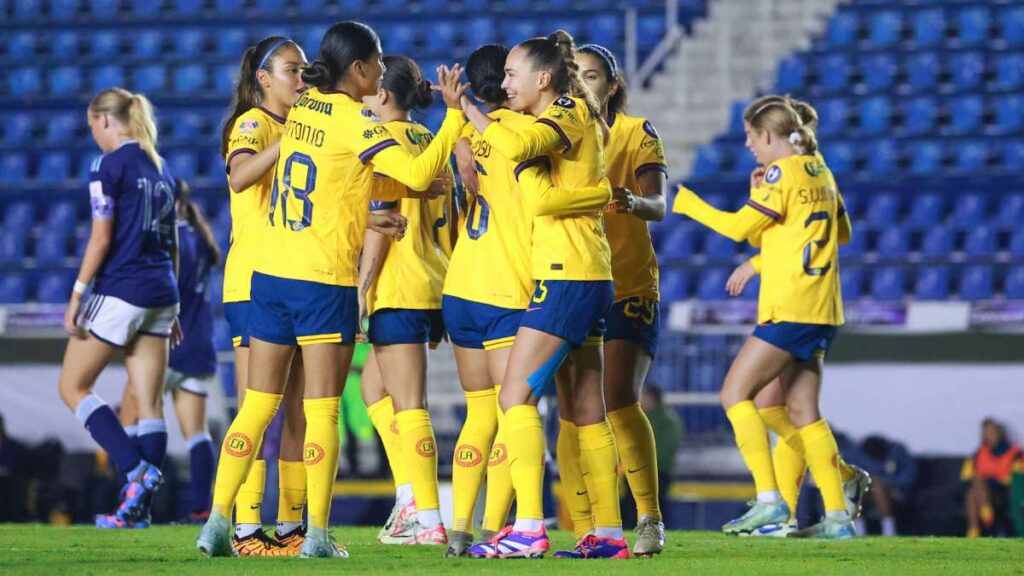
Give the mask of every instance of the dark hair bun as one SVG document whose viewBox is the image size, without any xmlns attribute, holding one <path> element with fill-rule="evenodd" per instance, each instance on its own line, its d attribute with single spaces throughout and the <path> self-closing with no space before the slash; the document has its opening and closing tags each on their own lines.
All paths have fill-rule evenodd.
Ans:
<svg viewBox="0 0 1024 576">
<path fill-rule="evenodd" d="M 434 101 L 434 93 L 431 88 L 431 81 L 422 78 L 415 92 L 415 99 L 413 103 L 415 108 L 424 109 L 430 107 Z"/>
<path fill-rule="evenodd" d="M 323 61 L 317 60 L 309 65 L 301 74 L 302 80 L 307 84 L 313 86 L 321 86 L 326 85 L 330 76 L 328 67 Z"/>
<path fill-rule="evenodd" d="M 477 98 L 492 105 L 502 103 L 508 99 L 508 95 L 501 87 L 505 75 L 504 66 L 509 50 L 503 45 L 491 44 L 480 47 L 469 56 L 466 63 L 466 73 L 471 85 L 473 93 Z"/>
</svg>

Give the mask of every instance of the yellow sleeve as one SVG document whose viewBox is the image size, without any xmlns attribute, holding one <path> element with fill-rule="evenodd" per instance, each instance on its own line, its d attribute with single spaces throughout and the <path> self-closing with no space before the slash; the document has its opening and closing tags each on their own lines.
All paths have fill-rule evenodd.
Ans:
<svg viewBox="0 0 1024 576">
<path fill-rule="evenodd" d="M 634 164 L 634 176 L 638 179 L 642 174 L 652 170 L 657 170 L 668 176 L 668 171 L 664 153 L 664 147 L 657 132 L 649 120 L 644 120 L 640 130 L 634 130 L 633 139 L 630 146 L 635 151 Z M 634 193 L 642 194 L 641 190 Z"/>
<path fill-rule="evenodd" d="M 681 185 L 673 204 L 673 212 L 688 216 L 717 232 L 737 242 L 746 240 L 755 234 L 760 234 L 764 229 L 773 224 L 776 219 L 754 207 L 749 202 L 737 212 L 726 212 L 717 209 L 708 204 L 693 192 Z"/>
<path fill-rule="evenodd" d="M 467 122 L 463 127 L 460 135 L 458 139 L 467 139 L 472 140 L 473 136 L 476 134 L 476 130 L 473 124 Z"/>
<path fill-rule="evenodd" d="M 247 111 L 235 120 L 229 138 L 225 158 L 225 167 L 229 166 L 233 157 L 242 154 L 256 154 L 272 144 L 271 131 L 265 119 L 262 119 L 257 115 Z"/>
<path fill-rule="evenodd" d="M 401 147 L 396 140 L 390 137 L 390 143 L 383 141 L 375 144 L 359 156 L 364 163 L 371 162 L 377 172 L 384 174 L 412 189 L 418 191 L 426 191 L 439 172 L 446 166 L 455 143 L 461 135 L 465 120 L 463 113 L 459 110 L 449 109 L 443 123 L 434 139 L 420 155 L 414 156 Z"/>
<path fill-rule="evenodd" d="M 515 169 L 516 178 L 523 192 L 527 209 L 532 216 L 544 216 L 565 215 L 601 211 L 607 206 L 613 194 L 609 179 L 604 178 L 599 186 L 576 189 L 564 189 L 555 186 L 550 176 L 546 157 L 539 157 L 520 164 Z"/>
<path fill-rule="evenodd" d="M 965 482 L 973 479 L 975 474 L 974 458 L 973 456 L 966 459 L 963 464 L 960 475 L 960 479 Z"/>
<path fill-rule="evenodd" d="M 842 195 L 837 192 L 838 202 L 837 216 L 838 224 L 837 237 L 839 244 L 846 244 L 850 242 L 852 238 L 852 223 L 846 209 Z"/>
<path fill-rule="evenodd" d="M 749 260 L 749 262 L 754 269 L 760 274 L 762 270 L 761 254 L 759 253 L 752 256 Z"/>
<path fill-rule="evenodd" d="M 400 199 L 407 196 L 407 188 L 400 183 L 382 174 L 374 173 L 371 179 L 371 211 L 380 210 L 391 208 L 398 206 Z"/>
<path fill-rule="evenodd" d="M 496 121 L 491 123 L 483 133 L 484 139 L 504 156 L 515 162 L 523 162 L 548 153 L 561 147 L 564 152 L 569 152 L 581 139 L 585 132 L 585 125 L 575 100 L 568 97 L 560 97 L 531 125 L 519 131 L 513 130 Z"/>
</svg>

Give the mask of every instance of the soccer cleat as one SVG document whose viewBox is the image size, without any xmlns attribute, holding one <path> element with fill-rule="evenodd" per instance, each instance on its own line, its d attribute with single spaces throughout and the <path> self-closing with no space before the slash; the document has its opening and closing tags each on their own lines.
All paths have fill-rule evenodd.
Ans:
<svg viewBox="0 0 1024 576">
<path fill-rule="evenodd" d="M 149 517 L 149 509 L 153 496 L 163 482 L 162 474 L 158 468 L 142 460 L 139 465 L 127 475 L 128 481 L 121 491 L 121 500 L 115 515 L 125 521 L 138 521 Z"/>
<path fill-rule="evenodd" d="M 852 521 L 849 516 L 844 514 L 840 517 L 826 517 L 819 523 L 802 530 L 795 531 L 787 536 L 791 538 L 841 539 L 853 539 L 856 535 L 856 530 Z"/>
<path fill-rule="evenodd" d="M 236 554 L 235 550 L 232 545 L 232 538 L 231 534 L 232 528 L 230 521 L 220 514 L 212 514 L 202 528 L 196 541 L 196 549 L 208 556 L 215 557 L 231 556 Z"/>
<path fill-rule="evenodd" d="M 627 559 L 631 556 L 626 539 L 617 540 L 599 537 L 595 535 L 589 535 L 581 539 L 574 550 L 559 551 L 555 552 L 555 558 L 572 559 Z"/>
<path fill-rule="evenodd" d="M 420 528 L 417 518 L 417 511 L 414 500 L 400 508 L 395 519 L 391 524 L 390 530 L 386 533 L 378 535 L 378 541 L 383 544 L 391 544 L 398 545 L 411 544 L 415 543 L 416 534 Z"/>
<path fill-rule="evenodd" d="M 307 532 L 299 556 L 302 558 L 347 558 L 350 556 L 344 546 L 336 545 L 325 529 L 310 528 Z"/>
<path fill-rule="evenodd" d="M 470 556 L 476 558 L 542 558 L 550 547 L 550 542 L 544 526 L 534 532 L 513 530 L 513 526 L 507 526 L 490 540 L 476 544 L 470 547 L 469 552 Z"/>
<path fill-rule="evenodd" d="M 174 523 L 176 524 L 195 525 L 201 525 L 207 521 L 210 515 L 210 511 L 206 511 L 198 512 L 194 511 L 189 513 L 189 515 Z"/>
<path fill-rule="evenodd" d="M 393 506 L 389 516 L 384 525 L 378 533 L 377 538 L 378 542 L 383 542 L 383 539 L 387 537 L 393 530 L 403 507 L 399 505 L 397 499 Z"/>
<path fill-rule="evenodd" d="M 769 524 L 761 527 L 748 534 L 752 537 L 776 537 L 783 538 L 796 531 L 797 527 L 793 524 L 787 523 L 780 523 L 778 524 Z"/>
<path fill-rule="evenodd" d="M 473 536 L 470 532 L 454 531 L 448 537 L 448 546 L 444 557 L 464 557 L 468 555 L 469 548 L 472 544 Z"/>
<path fill-rule="evenodd" d="M 232 546 L 236 556 L 278 557 L 293 556 L 298 555 L 298 550 L 293 548 L 288 547 L 267 535 L 262 529 L 258 529 L 249 535 L 241 538 L 232 535 Z"/>
<path fill-rule="evenodd" d="M 639 519 L 636 528 L 637 538 L 633 550 L 633 555 L 644 557 L 656 555 L 663 551 L 665 543 L 665 527 L 663 522 L 655 520 L 643 514 Z"/>
<path fill-rule="evenodd" d="M 151 523 L 149 517 L 137 520 L 129 520 L 121 518 L 116 514 L 110 514 L 106 515 L 95 515 L 95 527 L 103 529 L 143 529 L 151 527 Z"/>
<path fill-rule="evenodd" d="M 788 522 L 790 515 L 789 508 L 783 500 L 771 503 L 753 502 L 749 510 L 740 517 L 725 524 L 721 529 L 726 535 L 748 535 L 760 528 L 772 524 L 780 524 Z"/>
<path fill-rule="evenodd" d="M 305 530 L 301 525 L 283 535 L 275 529 L 273 539 L 288 548 L 295 550 L 295 554 L 298 554 L 301 549 L 305 539 Z"/>
<path fill-rule="evenodd" d="M 444 526 L 440 525 L 430 528 L 423 526 L 417 522 L 417 526 L 415 530 L 414 536 L 410 544 L 421 545 L 445 545 L 449 542 L 446 530 Z"/>
<path fill-rule="evenodd" d="M 861 512 L 864 496 L 870 488 L 871 478 L 867 472 L 859 467 L 850 465 L 856 473 L 854 478 L 843 484 L 843 490 L 846 501 L 848 513 L 851 519 L 858 518 Z"/>
</svg>

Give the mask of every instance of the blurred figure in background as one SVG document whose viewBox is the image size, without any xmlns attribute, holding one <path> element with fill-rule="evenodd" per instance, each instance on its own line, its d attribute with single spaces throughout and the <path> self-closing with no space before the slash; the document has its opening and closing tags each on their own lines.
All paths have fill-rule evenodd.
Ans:
<svg viewBox="0 0 1024 576">
<path fill-rule="evenodd" d="M 917 476 L 917 466 L 913 457 L 901 443 L 876 435 L 866 437 L 861 444 L 859 452 L 851 453 L 850 457 L 855 458 L 855 463 L 869 473 L 872 479 L 868 494 L 866 511 L 858 520 L 858 533 L 867 534 L 866 518 L 878 519 L 882 536 L 896 536 L 898 532 L 895 517 L 895 509 L 908 501 Z"/>
<path fill-rule="evenodd" d="M 656 384 L 650 381 L 643 389 L 641 397 L 641 406 L 651 424 L 656 441 L 659 490 L 659 505 L 664 515 L 666 527 L 671 528 L 670 521 L 672 515 L 669 507 L 671 483 L 674 475 L 674 460 L 684 434 L 683 422 L 679 415 L 674 409 L 663 402 L 663 394 L 661 388 Z"/>
<path fill-rule="evenodd" d="M 982 424 L 982 444 L 973 456 L 965 461 L 961 474 L 961 480 L 966 483 L 965 511 L 967 522 L 967 537 L 1002 535 L 1011 532 L 1010 513 L 1011 503 L 1010 484 L 1014 470 L 1021 462 L 1021 447 L 1010 442 L 1005 428 L 1000 422 L 988 417 Z"/>
</svg>

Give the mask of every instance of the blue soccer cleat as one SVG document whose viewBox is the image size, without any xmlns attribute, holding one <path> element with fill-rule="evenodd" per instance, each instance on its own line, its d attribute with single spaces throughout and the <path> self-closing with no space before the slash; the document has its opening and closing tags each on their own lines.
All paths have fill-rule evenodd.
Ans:
<svg viewBox="0 0 1024 576">
<path fill-rule="evenodd" d="M 559 551 L 555 553 L 555 558 L 570 559 L 627 559 L 631 556 L 626 539 L 617 540 L 599 537 L 595 535 L 589 535 L 581 539 L 574 550 Z"/>
<path fill-rule="evenodd" d="M 550 547 L 550 542 L 544 526 L 533 532 L 514 530 L 512 526 L 508 526 L 490 540 L 473 545 L 469 549 L 469 556 L 476 558 L 542 558 Z"/>
</svg>

